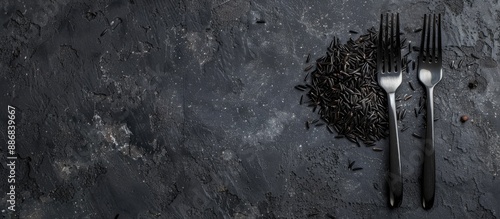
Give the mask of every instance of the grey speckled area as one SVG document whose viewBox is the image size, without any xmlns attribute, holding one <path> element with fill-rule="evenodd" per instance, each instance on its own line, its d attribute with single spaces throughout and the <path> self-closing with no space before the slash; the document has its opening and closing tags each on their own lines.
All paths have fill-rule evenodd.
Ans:
<svg viewBox="0 0 500 219">
<path fill-rule="evenodd" d="M 500 114 L 500 74 L 499 59 L 500 7 L 497 1 L 364 1 L 317 1 L 177 0 L 113 1 L 55 0 L 50 3 L 6 0 L 0 2 L 0 102 L 4 110 L 9 104 L 18 108 L 17 126 L 18 178 L 18 208 L 15 215 L 2 211 L 6 218 L 326 218 L 500 218 Z M 352 36 L 348 30 L 363 31 L 378 24 L 379 13 L 400 12 L 403 31 L 412 45 L 417 45 L 421 35 L 412 31 L 420 27 L 425 13 L 442 13 L 444 30 L 444 77 L 435 90 L 436 129 L 437 177 L 436 203 L 432 211 L 423 210 L 420 203 L 421 152 L 424 141 L 413 137 L 411 133 L 424 134 L 424 118 L 410 115 L 401 122 L 411 128 L 400 134 L 404 176 L 404 198 L 399 209 L 388 209 L 385 176 L 387 168 L 388 149 L 379 154 L 366 147 L 359 147 L 344 139 L 336 139 L 323 127 L 305 130 L 304 121 L 316 118 L 309 108 L 298 105 L 300 93 L 292 88 L 304 78 L 304 61 L 308 53 L 319 59 L 334 35 L 344 42 Z M 418 85 L 415 70 L 406 75 L 397 94 L 410 94 L 414 97 L 400 105 L 411 112 L 424 92 L 421 86 L 413 92 L 405 81 Z M 0 148 L 1 165 L 0 194 L 7 192 L 6 145 Z M 7 111 L 0 110 L 2 140 L 6 138 Z M 463 60 L 470 68 L 450 69 L 450 62 Z M 347 163 L 354 160 L 364 170 L 353 172 L 347 169 Z M 0 207 L 5 210 L 7 196 L 0 197 Z M 458 120 L 465 113 L 471 120 L 463 124 Z M 377 142 L 378 147 L 387 148 L 388 141 Z M 478 84 L 473 90 L 468 87 L 470 82 Z"/>
</svg>

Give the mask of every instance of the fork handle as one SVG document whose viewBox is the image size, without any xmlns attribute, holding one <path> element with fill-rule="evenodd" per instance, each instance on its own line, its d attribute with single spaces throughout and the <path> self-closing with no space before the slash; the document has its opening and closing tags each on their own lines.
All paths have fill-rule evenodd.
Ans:
<svg viewBox="0 0 500 219">
<path fill-rule="evenodd" d="M 422 204 L 424 209 L 428 209 L 432 208 L 434 202 L 435 190 L 435 159 L 434 136 L 434 118 L 433 95 L 433 87 L 429 87 L 431 88 L 427 88 L 427 97 L 426 110 L 427 108 L 426 117 L 426 133 L 424 153 L 423 173 L 422 192 Z"/>
<path fill-rule="evenodd" d="M 389 159 L 390 170 L 388 178 L 389 188 L 389 203 L 391 207 L 399 207 L 402 201 L 403 183 L 402 179 L 401 168 L 400 151 L 397 124 L 396 108 L 395 97 L 395 93 L 388 93 L 388 97 L 389 107 L 388 106 L 389 113 L 390 147 L 390 161 Z"/>
</svg>

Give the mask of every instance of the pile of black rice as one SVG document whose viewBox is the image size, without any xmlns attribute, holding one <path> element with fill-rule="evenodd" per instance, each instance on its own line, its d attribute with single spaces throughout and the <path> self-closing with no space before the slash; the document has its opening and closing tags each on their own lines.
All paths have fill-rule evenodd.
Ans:
<svg viewBox="0 0 500 219">
<path fill-rule="evenodd" d="M 320 115 L 322 122 L 318 119 L 306 122 L 307 130 L 311 126 L 321 126 L 326 124 L 327 129 L 332 133 L 337 132 L 337 138 L 344 137 L 359 145 L 361 141 L 369 146 L 373 146 L 375 142 L 388 136 L 388 121 L 387 100 L 385 91 L 378 85 L 376 67 L 377 33 L 374 28 L 369 28 L 367 34 L 360 35 L 356 40 L 351 39 L 345 44 L 341 44 L 339 38 L 334 38 L 327 49 L 326 55 L 317 59 L 315 63 L 305 68 L 307 74 L 303 84 L 298 85 L 294 88 L 307 93 L 301 96 L 300 104 L 306 104 Z M 310 55 L 308 55 L 306 63 L 310 63 Z"/>
</svg>

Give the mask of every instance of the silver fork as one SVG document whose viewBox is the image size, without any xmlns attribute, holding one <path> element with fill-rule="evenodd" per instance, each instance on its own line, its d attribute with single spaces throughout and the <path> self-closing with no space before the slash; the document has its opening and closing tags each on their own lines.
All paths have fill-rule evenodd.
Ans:
<svg viewBox="0 0 500 219">
<path fill-rule="evenodd" d="M 395 92 L 402 82 L 401 65 L 400 31 L 399 26 L 399 14 L 396 15 L 396 24 L 394 24 L 394 14 L 391 15 L 391 27 L 389 33 L 389 15 L 387 13 L 385 23 L 385 30 L 383 29 L 384 17 L 382 14 L 381 17 L 377 50 L 377 64 L 378 84 L 388 93 L 388 102 L 390 137 L 390 161 L 389 159 L 390 170 L 388 178 L 389 182 L 389 203 L 391 207 L 396 207 L 400 206 L 402 199 L 402 192 L 403 188 L 402 181 L 399 142 L 397 124 L 395 96 Z M 396 26 L 396 31 L 394 34 L 394 26 Z"/>
<path fill-rule="evenodd" d="M 426 119 L 426 133 L 424 155 L 422 190 L 422 204 L 424 209 L 429 209 L 433 206 L 435 193 L 435 160 L 434 137 L 434 121 L 433 92 L 434 86 L 442 79 L 442 57 L 441 34 L 441 15 L 436 16 L 435 13 L 433 16 L 429 15 L 429 20 L 425 14 L 421 41 L 421 51 L 419 55 L 418 76 L 419 79 L 425 87 L 427 92 L 426 105 L 427 112 Z M 425 38 L 427 32 L 426 46 L 425 43 Z M 432 37 L 432 48 L 430 44 Z M 436 39 L 437 41 L 437 49 L 436 46 Z M 431 31 L 431 25 L 432 27 L 432 34 Z"/>
</svg>

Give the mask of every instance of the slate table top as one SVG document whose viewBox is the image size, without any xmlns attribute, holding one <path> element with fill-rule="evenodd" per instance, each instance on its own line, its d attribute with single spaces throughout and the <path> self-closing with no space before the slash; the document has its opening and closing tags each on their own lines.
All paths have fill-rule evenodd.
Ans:
<svg viewBox="0 0 500 219">
<path fill-rule="evenodd" d="M 8 196 L 2 195 L 0 204 L 4 218 L 451 218 L 494 218 L 500 216 L 500 135 L 500 72 L 499 61 L 500 6 L 497 0 L 477 1 L 369 1 L 337 0 L 327 1 L 169 0 L 119 1 L 59 0 L 49 1 L 5 0 L 0 2 L 0 90 L 2 142 L 7 141 L 7 105 L 16 106 L 16 212 L 8 210 Z M 399 124 L 410 128 L 400 134 L 404 183 L 403 205 L 396 209 L 388 209 L 385 176 L 388 158 L 388 140 L 377 141 L 377 146 L 387 150 L 375 152 L 369 147 L 359 147 L 345 139 L 337 139 L 323 127 L 305 129 L 304 122 L 318 117 L 309 108 L 298 104 L 301 93 L 292 88 L 303 80 L 306 55 L 310 53 L 314 59 L 323 55 L 331 39 L 336 35 L 342 42 L 357 37 L 348 30 L 363 32 L 378 25 L 380 13 L 400 12 L 402 32 L 416 46 L 421 34 L 413 31 L 420 28 L 425 13 L 443 14 L 444 76 L 435 89 L 436 137 L 436 202 L 431 210 L 422 210 L 420 195 L 421 155 L 424 141 L 411 135 L 425 133 L 423 116 L 409 116 Z M 411 112 L 424 93 L 414 70 L 404 74 L 398 93 L 414 96 L 400 105 Z M 2 160 L 0 190 L 5 195 L 9 189 L 6 142 L 0 151 Z M 351 171 L 347 167 L 350 160 L 363 170 Z M 469 115 L 469 122 L 460 122 L 461 115 Z M 408 86 L 407 81 L 414 82 L 415 92 Z M 456 68 L 461 59 L 463 66 Z"/>
</svg>

